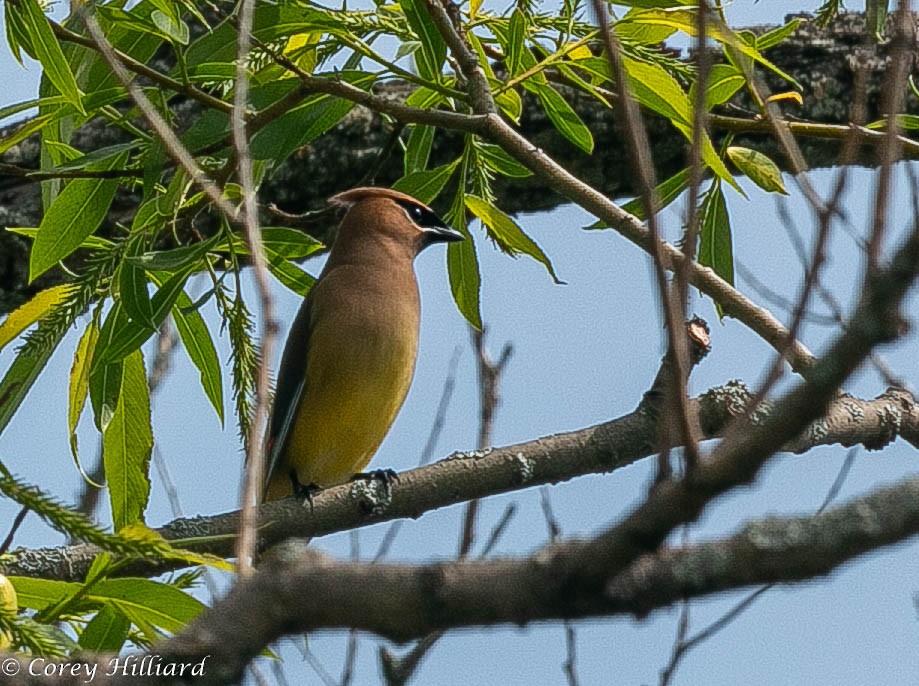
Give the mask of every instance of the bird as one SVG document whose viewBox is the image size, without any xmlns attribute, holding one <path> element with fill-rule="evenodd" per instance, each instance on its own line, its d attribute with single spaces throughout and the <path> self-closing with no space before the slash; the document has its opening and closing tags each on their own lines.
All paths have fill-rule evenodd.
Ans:
<svg viewBox="0 0 919 686">
<path fill-rule="evenodd" d="M 448 225 L 429 206 L 402 192 L 380 187 L 359 187 L 332 196 L 329 203 L 347 208 L 322 272 L 299 308 L 286 342 L 277 377 L 274 402 L 266 435 L 267 469 L 262 501 L 273 501 L 293 495 L 311 501 L 316 491 L 360 477 L 388 432 L 403 403 L 414 374 L 420 319 L 420 299 L 413 261 L 423 249 L 436 243 L 465 240 L 463 233 Z M 389 469 L 370 474 L 382 477 L 395 474 Z"/>
</svg>

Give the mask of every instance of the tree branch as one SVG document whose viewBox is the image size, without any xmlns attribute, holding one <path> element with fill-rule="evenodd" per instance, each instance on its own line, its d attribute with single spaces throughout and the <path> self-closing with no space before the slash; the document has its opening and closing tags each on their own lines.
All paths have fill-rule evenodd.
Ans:
<svg viewBox="0 0 919 686">
<path fill-rule="evenodd" d="M 638 617 L 681 600 L 769 582 L 792 582 L 826 575 L 854 557 L 919 534 L 919 478 L 912 478 L 814 516 L 776 517 L 749 524 L 731 537 L 645 555 L 616 577 L 610 576 L 588 595 L 574 594 L 563 584 L 547 582 L 560 558 L 575 565 L 590 544 L 576 540 L 550 545 L 528 558 L 407 565 L 337 561 L 311 549 L 291 549 L 236 586 L 230 594 L 181 633 L 157 646 L 153 652 L 160 664 L 205 662 L 205 672 L 194 680 L 199 686 L 236 683 L 247 665 L 280 636 L 320 629 L 356 628 L 401 641 L 442 629 L 627 614 Z M 86 677 L 26 677 L 29 657 L 19 657 L 23 676 L 16 684 L 76 684 Z M 86 656 L 87 663 L 100 665 L 94 684 L 135 683 L 103 672 L 110 658 Z M 180 678 L 162 677 L 157 684 L 188 683 Z"/>
<path fill-rule="evenodd" d="M 634 412 L 603 424 L 501 448 L 454 455 L 428 466 L 403 472 L 388 501 L 372 484 L 357 482 L 326 489 L 316 496 L 312 510 L 291 499 L 262 505 L 259 547 L 263 550 L 291 537 L 314 537 L 400 518 L 418 518 L 426 512 L 478 498 L 564 481 L 583 475 L 614 471 L 656 453 L 658 424 L 652 402 L 645 399 Z M 819 445 L 863 445 L 869 449 L 879 449 L 899 436 L 919 447 L 919 405 L 906 391 L 890 390 L 872 401 L 843 396 L 831 403 L 823 417 L 804 430 L 799 437 L 783 448 L 799 454 Z M 93 545 L 82 545 L 13 550 L 0 566 L 3 574 L 81 582 L 100 549 Z M 237 511 L 206 517 L 178 518 L 158 530 L 166 538 L 187 547 L 225 557 L 232 555 L 238 523 Z M 752 394 L 741 382 L 732 382 L 712 389 L 689 404 L 692 418 L 704 438 L 718 437 L 733 418 L 745 415 Z M 138 560 L 125 567 L 123 574 L 153 575 L 182 567 L 181 563 Z M 764 421 L 773 410 L 763 405 L 755 416 Z"/>
</svg>

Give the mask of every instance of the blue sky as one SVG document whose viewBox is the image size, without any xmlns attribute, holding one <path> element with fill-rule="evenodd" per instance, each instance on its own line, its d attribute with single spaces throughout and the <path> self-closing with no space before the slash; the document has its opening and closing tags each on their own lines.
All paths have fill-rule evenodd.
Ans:
<svg viewBox="0 0 919 686">
<path fill-rule="evenodd" d="M 554 285 L 542 266 L 525 258 L 511 259 L 497 251 L 474 225 L 483 276 L 483 312 L 492 351 L 511 341 L 515 352 L 503 378 L 494 438 L 497 446 L 599 423 L 633 410 L 656 372 L 664 340 L 648 257 L 614 232 L 581 231 L 593 219 L 579 208 L 564 205 L 548 213 L 518 216 L 518 221 L 544 248 L 567 286 Z M 919 625 L 912 599 L 919 589 L 915 574 L 918 545 L 914 542 L 862 558 L 823 580 L 773 589 L 725 631 L 686 657 L 675 684 L 911 684 L 919 670 Z M 451 356 L 461 348 L 456 390 L 435 456 L 475 446 L 478 414 L 474 362 L 466 326 L 450 300 L 443 249 L 434 246 L 416 262 L 423 304 L 420 352 L 415 381 L 408 400 L 372 465 L 400 470 L 414 466 L 428 434 Z M 172 374 L 153 404 L 157 447 L 168 464 L 186 513 L 209 515 L 237 508 L 242 457 L 232 422 L 222 429 L 198 386 L 196 373 L 179 349 Z M 564 683 L 564 632 L 559 624 L 454 633 L 435 647 L 421 668 L 417 684 Z M 19 475 L 71 500 L 80 483 L 67 449 L 65 385 L 77 334 L 64 341 L 16 418 L 0 439 L 0 459 Z M 819 506 L 846 456 L 843 448 L 822 448 L 801 456 L 779 456 L 768 465 L 758 483 L 717 501 L 690 534 L 697 541 L 727 534 L 764 514 L 809 513 Z M 578 670 L 584 684 L 611 683 L 631 685 L 655 683 L 669 655 L 677 623 L 677 611 L 664 610 L 641 622 L 620 618 L 577 623 Z M 746 184 L 750 200 L 728 195 L 737 259 L 772 289 L 793 300 L 802 271 L 785 231 L 795 231 L 809 244 L 816 225 L 790 178 L 786 180 L 792 193 L 784 202 L 796 226 L 784 227 L 773 198 Z M 644 495 L 654 468 L 649 460 L 609 475 L 584 477 L 549 489 L 564 536 L 587 536 L 617 521 Z M 711 323 L 714 351 L 695 371 L 691 383 L 694 394 L 737 377 L 753 385 L 772 361 L 772 350 L 736 321 L 719 323 L 708 299 L 696 298 L 693 309 Z M 498 554 L 523 555 L 545 544 L 547 535 L 537 490 L 487 499 L 480 514 L 481 532 L 488 532 L 509 502 L 517 503 L 517 514 L 497 548 Z M 395 560 L 449 559 L 456 550 L 462 508 L 454 507 L 405 523 L 390 556 Z M 901 442 L 879 453 L 860 453 L 838 499 L 844 500 L 916 472 L 915 451 Z M 824 282 L 844 303 L 855 293 L 863 255 L 848 232 L 835 232 Z M 866 235 L 874 185 L 873 171 L 854 169 L 846 201 L 852 232 Z M 37 67 L 23 71 L 4 53 L 0 64 L 6 85 L 0 107 L 34 95 Z M 775 22 L 801 4 L 737 2 L 729 7 L 737 23 Z M 330 672 L 339 672 L 346 640 L 339 632 L 311 636 L 309 645 Z M 919 348 L 915 337 L 883 352 L 890 366 L 914 381 Z M 743 596 L 742 592 L 692 604 L 692 629 L 700 629 Z M 30 517 L 15 540 L 22 546 L 56 545 L 61 538 Z M 357 684 L 378 682 L 376 639 L 361 642 Z M 890 228 L 900 236 L 909 218 L 907 181 L 900 172 Z M 157 525 L 173 519 L 162 485 L 155 473 L 148 523 Z M 846 389 L 870 398 L 884 391 L 884 383 L 867 368 Z M 320 683 L 293 648 L 283 648 L 287 672 Z M 290 323 L 300 300 L 274 283 L 281 320 Z M 316 540 L 317 547 L 347 557 L 352 540 L 344 534 Z M 360 551 L 371 556 L 387 526 L 360 531 Z M 833 330 L 809 325 L 803 339 L 819 351 Z M 96 441 L 86 420 L 79 436 L 85 462 L 93 459 Z M 818 170 L 811 178 L 823 193 L 831 186 L 832 173 Z M 664 224 L 672 233 L 679 224 L 678 209 L 665 211 Z M 16 509 L 0 501 L 0 521 L 10 520 Z M 226 337 L 217 340 L 222 361 L 229 359 Z M 0 371 L 9 365 L 11 352 L 0 353 Z M 217 331 L 218 318 L 206 307 L 209 324 Z M 305 265 L 316 274 L 321 258 Z M 249 303 L 256 303 L 248 274 Z M 741 289 L 762 300 L 740 279 Z M 906 311 L 916 312 L 915 295 Z"/>
</svg>

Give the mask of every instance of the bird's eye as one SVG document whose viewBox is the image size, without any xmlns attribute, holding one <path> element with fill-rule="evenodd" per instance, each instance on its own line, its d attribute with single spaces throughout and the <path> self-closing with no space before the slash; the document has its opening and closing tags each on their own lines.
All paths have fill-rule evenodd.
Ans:
<svg viewBox="0 0 919 686">
<path fill-rule="evenodd" d="M 423 217 L 423 211 L 420 207 L 414 206 L 410 209 L 410 214 L 413 220 L 417 222 L 421 221 Z"/>
</svg>

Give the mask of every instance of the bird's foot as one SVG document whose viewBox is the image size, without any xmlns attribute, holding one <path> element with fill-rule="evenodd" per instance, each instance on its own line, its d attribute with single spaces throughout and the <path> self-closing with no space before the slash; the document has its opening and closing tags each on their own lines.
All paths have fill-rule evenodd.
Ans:
<svg viewBox="0 0 919 686">
<path fill-rule="evenodd" d="M 315 495 L 323 490 L 317 483 L 311 483 L 307 485 L 302 485 L 296 478 L 292 479 L 294 495 L 304 505 L 308 504 L 312 513 L 313 510 L 313 500 Z"/>
<path fill-rule="evenodd" d="M 391 488 L 392 484 L 400 480 L 399 475 L 392 469 L 379 469 L 366 472 L 360 472 L 353 475 L 350 479 L 351 482 L 360 480 L 367 481 L 376 480 L 382 482 L 387 489 Z"/>
</svg>

